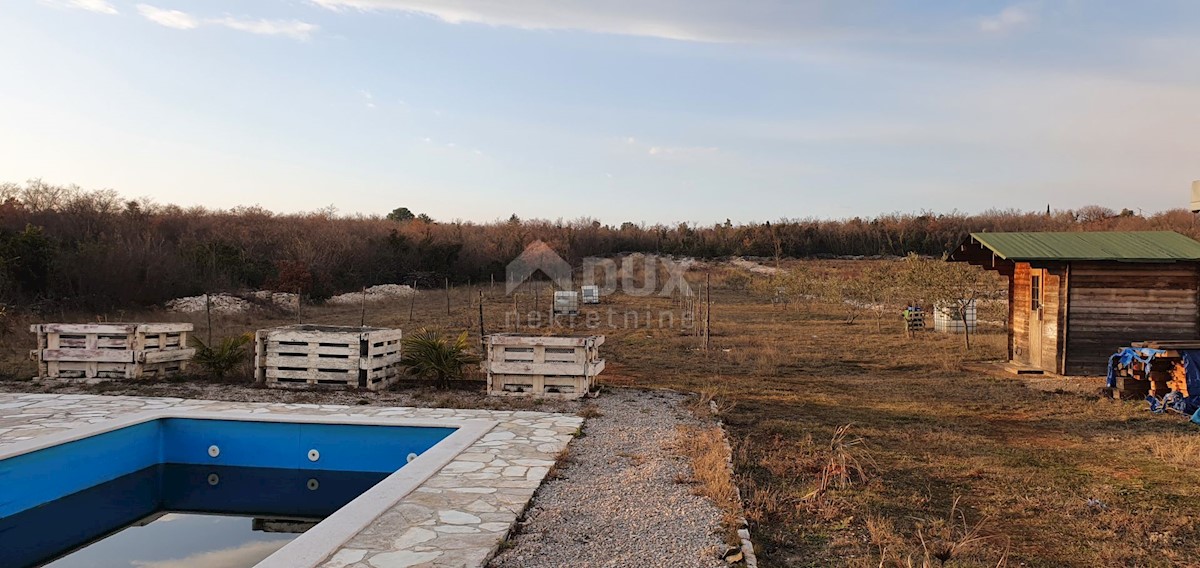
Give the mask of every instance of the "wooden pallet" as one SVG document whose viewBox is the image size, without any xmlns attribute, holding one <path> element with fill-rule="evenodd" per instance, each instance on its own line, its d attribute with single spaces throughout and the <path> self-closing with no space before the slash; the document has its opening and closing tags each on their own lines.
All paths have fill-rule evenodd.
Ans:
<svg viewBox="0 0 1200 568">
<path fill-rule="evenodd" d="M 37 335 L 37 348 L 30 353 L 31 359 L 38 361 L 38 378 L 83 380 L 161 378 L 184 372 L 196 350 L 187 346 L 189 334 L 194 330 L 191 323 L 155 323 L 151 324 L 131 323 L 57 324 L 33 324 L 29 330 Z"/>
<path fill-rule="evenodd" d="M 604 369 L 605 361 L 599 358 L 598 347 L 604 343 L 604 336 L 533 336 L 509 334 L 496 334 L 487 337 L 487 356 L 482 366 L 487 373 L 488 394 L 496 396 L 517 396 L 574 399 L 589 395 L 596 388 L 596 378 Z"/>
<path fill-rule="evenodd" d="M 309 388 L 321 386 L 383 390 L 398 380 L 401 374 L 400 364 L 402 331 L 396 329 L 303 325 L 295 325 L 257 331 L 256 336 L 255 365 L 257 380 L 271 388 Z"/>
</svg>

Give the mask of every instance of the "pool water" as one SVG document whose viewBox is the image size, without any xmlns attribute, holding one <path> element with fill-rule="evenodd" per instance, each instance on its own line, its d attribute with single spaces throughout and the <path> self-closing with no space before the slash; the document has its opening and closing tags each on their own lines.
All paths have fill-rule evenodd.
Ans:
<svg viewBox="0 0 1200 568">
<path fill-rule="evenodd" d="M 238 568 L 255 564 L 387 478 L 456 431 L 451 427 L 293 422 L 167 417 L 144 420 L 0 458 L 0 568 L 19 568 L 37 566 L 105 568 L 173 568 L 179 566 Z"/>
<path fill-rule="evenodd" d="M 158 464 L 4 518 L 0 520 L 0 565 L 16 568 L 43 566 L 58 568 L 239 568 L 252 566 L 383 479 L 387 472 L 360 472 L 170 464 Z"/>
</svg>

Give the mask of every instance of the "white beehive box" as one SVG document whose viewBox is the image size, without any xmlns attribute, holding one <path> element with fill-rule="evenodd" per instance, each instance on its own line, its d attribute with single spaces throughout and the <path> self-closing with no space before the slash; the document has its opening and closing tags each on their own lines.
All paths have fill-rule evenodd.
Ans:
<svg viewBox="0 0 1200 568">
<path fill-rule="evenodd" d="M 194 330 L 191 323 L 115 323 L 59 324 L 33 324 L 29 330 L 37 335 L 38 348 L 31 352 L 31 358 L 38 362 L 38 378 L 95 380 L 100 379 L 118 379 L 159 378 L 184 372 L 196 349 L 188 348 L 188 335 Z"/>
<path fill-rule="evenodd" d="M 596 377 L 605 368 L 605 361 L 599 357 L 598 348 L 604 341 L 604 336 L 537 336 L 510 334 L 495 334 L 487 337 L 487 356 L 482 365 L 487 374 L 488 395 L 576 399 L 592 393 L 596 386 Z"/>
<path fill-rule="evenodd" d="M 395 382 L 401 375 L 400 361 L 402 331 L 397 329 L 310 325 L 293 325 L 257 331 L 256 336 L 255 367 L 257 380 L 271 388 L 306 388 L 318 386 L 334 386 L 383 390 Z"/>
</svg>

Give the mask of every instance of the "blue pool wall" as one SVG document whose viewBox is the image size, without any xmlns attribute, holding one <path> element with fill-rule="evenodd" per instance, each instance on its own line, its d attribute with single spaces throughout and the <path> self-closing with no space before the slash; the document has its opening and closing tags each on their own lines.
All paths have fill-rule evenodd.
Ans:
<svg viewBox="0 0 1200 568">
<path fill-rule="evenodd" d="M 407 464 L 409 454 L 421 454 L 455 431 L 449 427 L 330 424 L 166 418 L 145 422 L 0 460 L 0 517 L 5 517 L 160 463 L 310 470 L 391 473 Z M 217 457 L 209 456 L 209 447 L 216 445 L 220 451 Z M 319 460 L 310 461 L 309 450 L 319 451 Z"/>
</svg>

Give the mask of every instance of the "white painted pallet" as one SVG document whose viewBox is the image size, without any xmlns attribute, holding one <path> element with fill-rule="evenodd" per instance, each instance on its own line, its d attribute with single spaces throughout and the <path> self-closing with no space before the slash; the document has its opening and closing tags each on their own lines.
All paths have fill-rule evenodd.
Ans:
<svg viewBox="0 0 1200 568">
<path fill-rule="evenodd" d="M 38 378 L 83 380 L 160 378 L 184 372 L 196 350 L 188 347 L 188 336 L 194 330 L 191 323 L 111 323 L 65 324 L 49 323 L 31 325 L 30 330 L 37 335 L 37 349 L 31 351 L 31 359 L 38 361 Z"/>
<path fill-rule="evenodd" d="M 487 337 L 487 356 L 482 365 L 487 374 L 488 394 L 496 396 L 521 396 L 547 398 L 577 399 L 589 395 L 596 387 L 596 377 L 605 368 L 605 361 L 599 357 L 599 347 L 604 341 L 604 336 L 539 336 L 508 334 L 495 334 Z"/>
<path fill-rule="evenodd" d="M 319 386 L 332 386 L 383 390 L 398 380 L 401 374 L 400 362 L 402 331 L 397 329 L 307 325 L 293 325 L 257 331 L 256 336 L 255 365 L 256 380 L 271 388 L 309 388 Z"/>
</svg>

